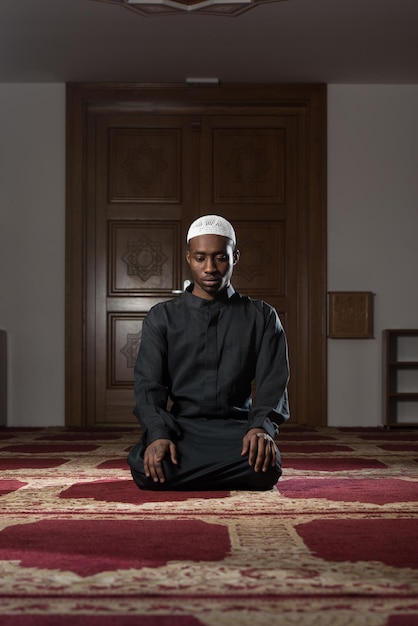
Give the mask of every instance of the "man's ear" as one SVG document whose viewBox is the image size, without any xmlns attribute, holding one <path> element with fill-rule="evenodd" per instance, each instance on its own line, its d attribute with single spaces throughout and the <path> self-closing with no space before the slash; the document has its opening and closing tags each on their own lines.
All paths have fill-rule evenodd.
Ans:
<svg viewBox="0 0 418 626">
<path fill-rule="evenodd" d="M 186 260 L 189 265 L 190 265 L 190 252 L 188 248 L 186 251 Z"/>
<path fill-rule="evenodd" d="M 233 259 L 234 265 L 238 263 L 240 256 L 240 252 L 238 249 L 234 251 L 233 255 Z"/>
</svg>

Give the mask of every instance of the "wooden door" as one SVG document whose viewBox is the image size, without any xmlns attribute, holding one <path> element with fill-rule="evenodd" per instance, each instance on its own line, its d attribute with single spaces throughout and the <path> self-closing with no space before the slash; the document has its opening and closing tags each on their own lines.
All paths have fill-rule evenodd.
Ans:
<svg viewBox="0 0 418 626">
<path fill-rule="evenodd" d="M 298 159 L 297 144 L 299 131 L 296 116 L 278 115 L 275 110 L 251 115 L 207 115 L 202 122 L 202 168 L 200 205 L 205 213 L 220 213 L 232 221 L 237 235 L 237 244 L 241 254 L 231 281 L 237 290 L 249 296 L 269 302 L 277 309 L 286 331 L 291 352 L 297 346 L 297 308 L 291 310 L 297 299 L 297 250 L 294 243 L 298 241 L 298 194 L 302 196 L 303 188 L 298 191 Z"/>
<path fill-rule="evenodd" d="M 182 290 L 184 275 L 183 263 L 184 249 L 183 241 L 185 225 L 190 219 L 192 197 L 190 181 L 194 176 L 191 148 L 190 120 L 187 116 L 140 114 L 135 115 L 104 115 L 94 120 L 88 176 L 91 186 L 91 197 L 94 214 L 86 240 L 95 244 L 87 247 L 87 257 L 91 259 L 87 274 L 87 291 L 91 297 L 86 318 L 88 326 L 87 362 L 90 369 L 88 381 L 88 414 L 95 425 L 133 422 L 133 369 L 140 342 L 143 318 L 154 303 L 174 297 Z"/>
<path fill-rule="evenodd" d="M 67 423 L 100 426 L 133 423 L 133 368 L 141 336 L 142 320 L 154 303 L 176 296 L 189 276 L 185 256 L 185 236 L 191 220 L 204 213 L 218 213 L 233 221 L 242 257 L 234 272 L 233 284 L 240 292 L 271 302 L 278 310 L 288 335 L 291 365 L 290 403 L 294 422 L 320 424 L 326 421 L 324 398 L 325 376 L 316 391 L 311 384 L 318 379 L 318 371 L 311 375 L 312 349 L 317 348 L 315 361 L 324 371 L 325 311 L 318 314 L 317 303 L 325 304 L 323 257 L 312 268 L 312 237 L 320 226 L 323 243 L 324 208 L 318 198 L 312 198 L 312 154 L 306 105 L 276 102 L 265 96 L 269 90 L 263 89 L 264 100 L 252 102 L 251 91 L 241 88 L 187 91 L 183 88 L 138 88 L 127 95 L 119 86 L 112 86 L 112 101 L 100 87 L 69 86 L 70 121 L 79 126 L 80 135 L 71 136 L 70 161 L 75 167 L 77 150 L 86 172 L 80 181 L 75 170 L 69 169 L 69 184 L 78 190 L 78 204 L 75 198 L 69 198 L 70 251 L 68 269 L 77 264 L 77 244 L 73 233 L 82 230 L 84 255 L 81 261 L 83 292 L 77 299 L 74 284 L 68 281 L 67 302 L 71 314 L 67 328 L 67 357 L 78 355 L 80 362 L 79 394 L 74 386 L 75 369 L 70 362 L 67 379 Z M 75 336 L 77 301 L 84 311 L 82 335 Z M 322 290 L 312 298 L 312 286 L 320 284 Z M 95 96 L 89 101 L 80 98 L 87 91 Z M 309 328 L 320 334 L 309 338 Z M 313 161 L 319 173 L 319 158 Z M 80 217 L 75 227 L 74 214 Z"/>
</svg>

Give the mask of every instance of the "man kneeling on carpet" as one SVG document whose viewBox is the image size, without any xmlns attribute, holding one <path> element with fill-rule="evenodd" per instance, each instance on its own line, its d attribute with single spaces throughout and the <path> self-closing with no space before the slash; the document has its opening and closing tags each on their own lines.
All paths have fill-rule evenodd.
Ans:
<svg viewBox="0 0 418 626">
<path fill-rule="evenodd" d="M 281 475 L 280 455 L 274 441 L 279 425 L 289 418 L 287 387 L 289 375 L 286 337 L 276 310 L 264 302 L 242 295 L 235 291 L 230 282 L 234 266 L 240 260 L 234 228 L 226 219 L 215 215 L 206 215 L 194 221 L 188 230 L 186 259 L 190 267 L 193 281 L 181 296 L 154 306 L 144 320 L 140 347 L 135 367 L 135 413 L 142 427 L 143 437 L 130 451 L 128 459 L 134 480 L 141 489 L 166 490 L 267 490 L 273 487 Z M 256 387 L 255 398 L 252 403 L 252 380 Z M 167 410 L 168 397 L 172 402 L 171 410 Z"/>
</svg>

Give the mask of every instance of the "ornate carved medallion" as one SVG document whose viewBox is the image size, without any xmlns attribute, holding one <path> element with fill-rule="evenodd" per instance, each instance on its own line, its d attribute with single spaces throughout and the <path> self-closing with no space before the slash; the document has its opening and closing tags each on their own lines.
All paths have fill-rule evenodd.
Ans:
<svg viewBox="0 0 418 626">
<path fill-rule="evenodd" d="M 128 241 L 127 251 L 122 257 L 123 262 L 127 265 L 127 272 L 130 276 L 134 275 L 139 277 L 144 283 L 152 276 L 161 275 L 164 263 L 169 259 L 162 250 L 162 243 L 157 241 L 150 241 L 146 236 L 142 236 L 138 241 Z"/>
</svg>

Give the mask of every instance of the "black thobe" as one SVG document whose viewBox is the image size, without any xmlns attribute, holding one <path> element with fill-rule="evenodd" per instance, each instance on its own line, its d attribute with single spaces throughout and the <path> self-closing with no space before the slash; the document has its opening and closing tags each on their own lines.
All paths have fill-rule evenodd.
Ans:
<svg viewBox="0 0 418 626">
<path fill-rule="evenodd" d="M 134 479 L 141 488 L 156 489 L 267 489 L 272 487 L 281 475 L 280 456 L 277 450 L 277 464 L 266 472 L 255 472 L 248 462 L 248 457 L 241 457 L 242 439 L 249 428 L 262 427 L 274 438 L 280 424 L 289 418 L 287 391 L 289 372 L 286 337 L 277 312 L 270 305 L 235 292 L 232 286 L 214 300 L 206 300 L 192 295 L 192 284 L 180 297 L 155 305 L 144 320 L 140 347 L 135 367 L 135 413 L 143 429 L 143 438 L 131 451 L 128 458 Z M 168 458 L 162 461 L 166 479 L 164 484 L 155 483 L 144 475 L 143 457 L 146 446 L 160 438 L 173 440 L 178 448 L 179 466 L 173 466 Z M 255 393 L 252 401 L 252 383 L 255 379 Z M 168 399 L 173 406 L 167 411 Z"/>
</svg>

